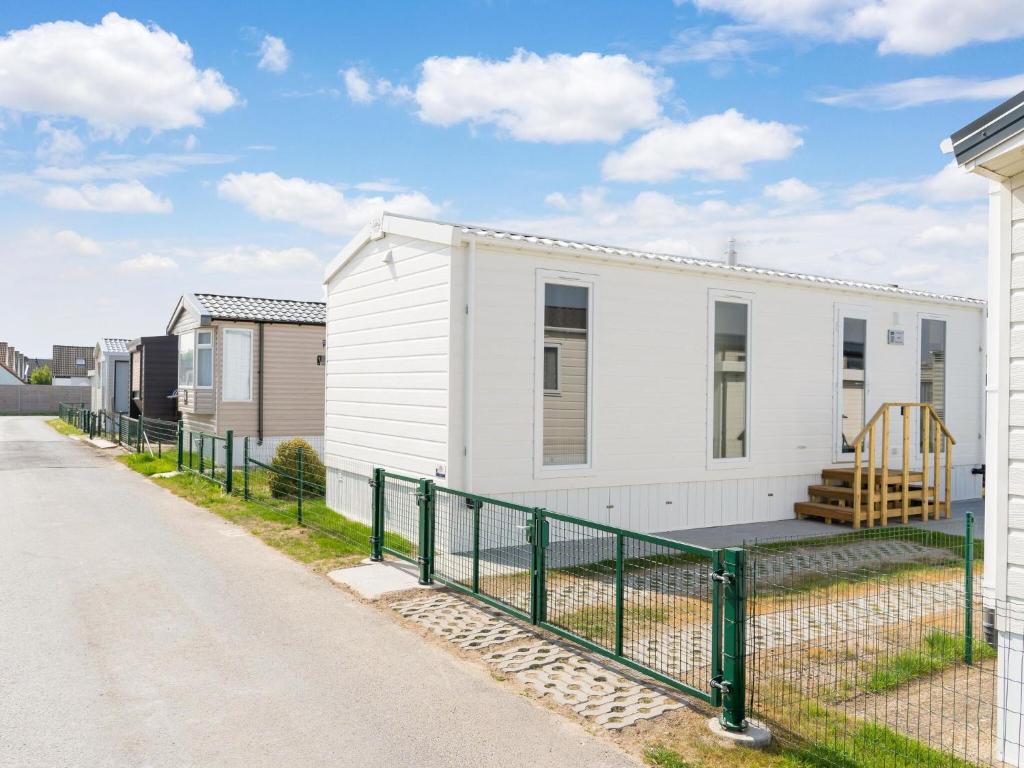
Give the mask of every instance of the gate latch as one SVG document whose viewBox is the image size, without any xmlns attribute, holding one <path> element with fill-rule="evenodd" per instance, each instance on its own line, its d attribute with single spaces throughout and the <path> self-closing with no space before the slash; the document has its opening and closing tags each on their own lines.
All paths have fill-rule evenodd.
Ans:
<svg viewBox="0 0 1024 768">
<path fill-rule="evenodd" d="M 734 582 L 735 578 L 733 574 L 722 571 L 713 571 L 710 576 L 711 580 L 717 582 L 730 585 Z"/>
</svg>

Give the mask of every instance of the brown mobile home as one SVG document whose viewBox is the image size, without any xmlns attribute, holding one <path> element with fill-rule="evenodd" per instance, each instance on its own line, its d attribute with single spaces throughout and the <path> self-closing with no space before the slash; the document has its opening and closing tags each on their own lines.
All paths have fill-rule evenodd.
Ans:
<svg viewBox="0 0 1024 768">
<path fill-rule="evenodd" d="M 171 335 L 140 337 L 128 343 L 130 366 L 131 416 L 173 421 L 178 418 L 176 389 L 177 385 L 178 337 Z"/>
<path fill-rule="evenodd" d="M 186 294 L 181 297 L 168 323 L 167 332 L 177 337 L 178 405 L 185 428 L 221 435 L 232 429 L 236 437 L 250 436 L 261 442 L 266 438 L 323 435 L 325 388 L 325 303 L 204 294 Z"/>
</svg>

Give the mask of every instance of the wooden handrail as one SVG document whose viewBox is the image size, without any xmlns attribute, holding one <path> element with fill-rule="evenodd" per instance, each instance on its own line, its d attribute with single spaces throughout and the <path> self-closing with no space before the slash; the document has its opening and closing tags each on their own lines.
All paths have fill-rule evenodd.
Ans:
<svg viewBox="0 0 1024 768">
<path fill-rule="evenodd" d="M 910 415 L 911 409 L 918 409 L 921 416 L 921 469 L 920 510 L 923 520 L 927 520 L 932 509 L 936 520 L 944 511 L 947 518 L 951 517 L 951 504 L 950 499 L 952 447 L 956 442 L 952 434 L 930 403 L 918 402 L 886 402 L 881 405 L 851 443 L 854 451 L 853 507 L 853 528 L 860 528 L 863 520 L 870 528 L 875 526 L 876 515 L 881 525 L 888 526 L 891 477 L 897 476 L 901 492 L 899 514 L 904 524 L 908 522 L 910 493 Z M 890 412 L 894 408 L 902 408 L 902 467 L 899 473 L 889 471 L 890 429 L 891 425 Z M 863 488 L 864 476 L 863 455 L 866 440 L 868 449 L 867 488 Z M 880 472 L 876 465 L 876 447 L 880 442 L 882 451 Z M 881 440 L 875 440 L 879 421 L 883 422 Z M 939 499 L 940 478 L 944 477 L 943 498 Z M 940 469 L 940 460 L 944 460 L 944 474 Z M 864 514 L 865 495 L 867 505 L 866 518 Z"/>
</svg>

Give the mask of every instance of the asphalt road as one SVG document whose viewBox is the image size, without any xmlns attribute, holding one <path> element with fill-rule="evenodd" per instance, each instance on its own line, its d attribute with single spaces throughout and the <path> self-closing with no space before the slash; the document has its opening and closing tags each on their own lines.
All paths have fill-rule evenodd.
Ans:
<svg viewBox="0 0 1024 768">
<path fill-rule="evenodd" d="M 57 435 L 38 417 L 0 417 L 0 766 L 70 768 L 322 766 L 601 767 L 637 764 L 613 747 L 594 739 L 572 722 L 535 705 L 491 680 L 486 672 L 431 645 L 239 529 L 178 498 L 78 442 Z"/>
</svg>

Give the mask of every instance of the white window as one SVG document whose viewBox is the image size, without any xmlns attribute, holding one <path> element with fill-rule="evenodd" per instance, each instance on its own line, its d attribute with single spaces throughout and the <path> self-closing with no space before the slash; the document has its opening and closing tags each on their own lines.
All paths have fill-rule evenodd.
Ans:
<svg viewBox="0 0 1024 768">
<path fill-rule="evenodd" d="M 179 386 L 186 387 L 190 387 L 194 386 L 194 335 L 191 333 L 186 333 L 178 336 L 179 353 L 178 360 L 178 380 Z"/>
<path fill-rule="evenodd" d="M 196 331 L 196 387 L 203 388 L 213 387 L 213 350 L 212 346 L 213 336 L 213 331 Z"/>
<path fill-rule="evenodd" d="M 75 365 L 78 366 L 83 366 L 87 363 L 86 362 L 85 358 L 76 358 Z"/>
<path fill-rule="evenodd" d="M 709 327 L 710 370 L 709 383 L 711 394 L 709 398 L 711 434 L 710 439 L 710 457 L 714 462 L 745 460 L 749 459 L 749 430 L 750 408 L 749 373 L 750 300 L 742 297 L 712 292 L 710 296 Z"/>
<path fill-rule="evenodd" d="M 536 470 L 540 476 L 559 476 L 589 471 L 591 464 L 593 348 L 594 282 L 582 275 L 540 270 L 538 274 L 537 324 L 540 330 L 536 351 L 536 386 L 537 410 L 535 422 Z"/>
<path fill-rule="evenodd" d="M 248 329 L 225 328 L 223 332 L 223 383 L 223 401 L 252 401 L 252 331 Z"/>
<path fill-rule="evenodd" d="M 920 402 L 929 403 L 939 418 L 944 420 L 946 415 L 946 372 L 947 368 L 946 339 L 946 321 L 940 318 L 923 316 L 920 320 L 919 371 Z M 929 450 L 934 450 L 935 436 L 933 431 L 929 436 Z M 923 432 L 918 445 L 923 447 Z"/>
</svg>

